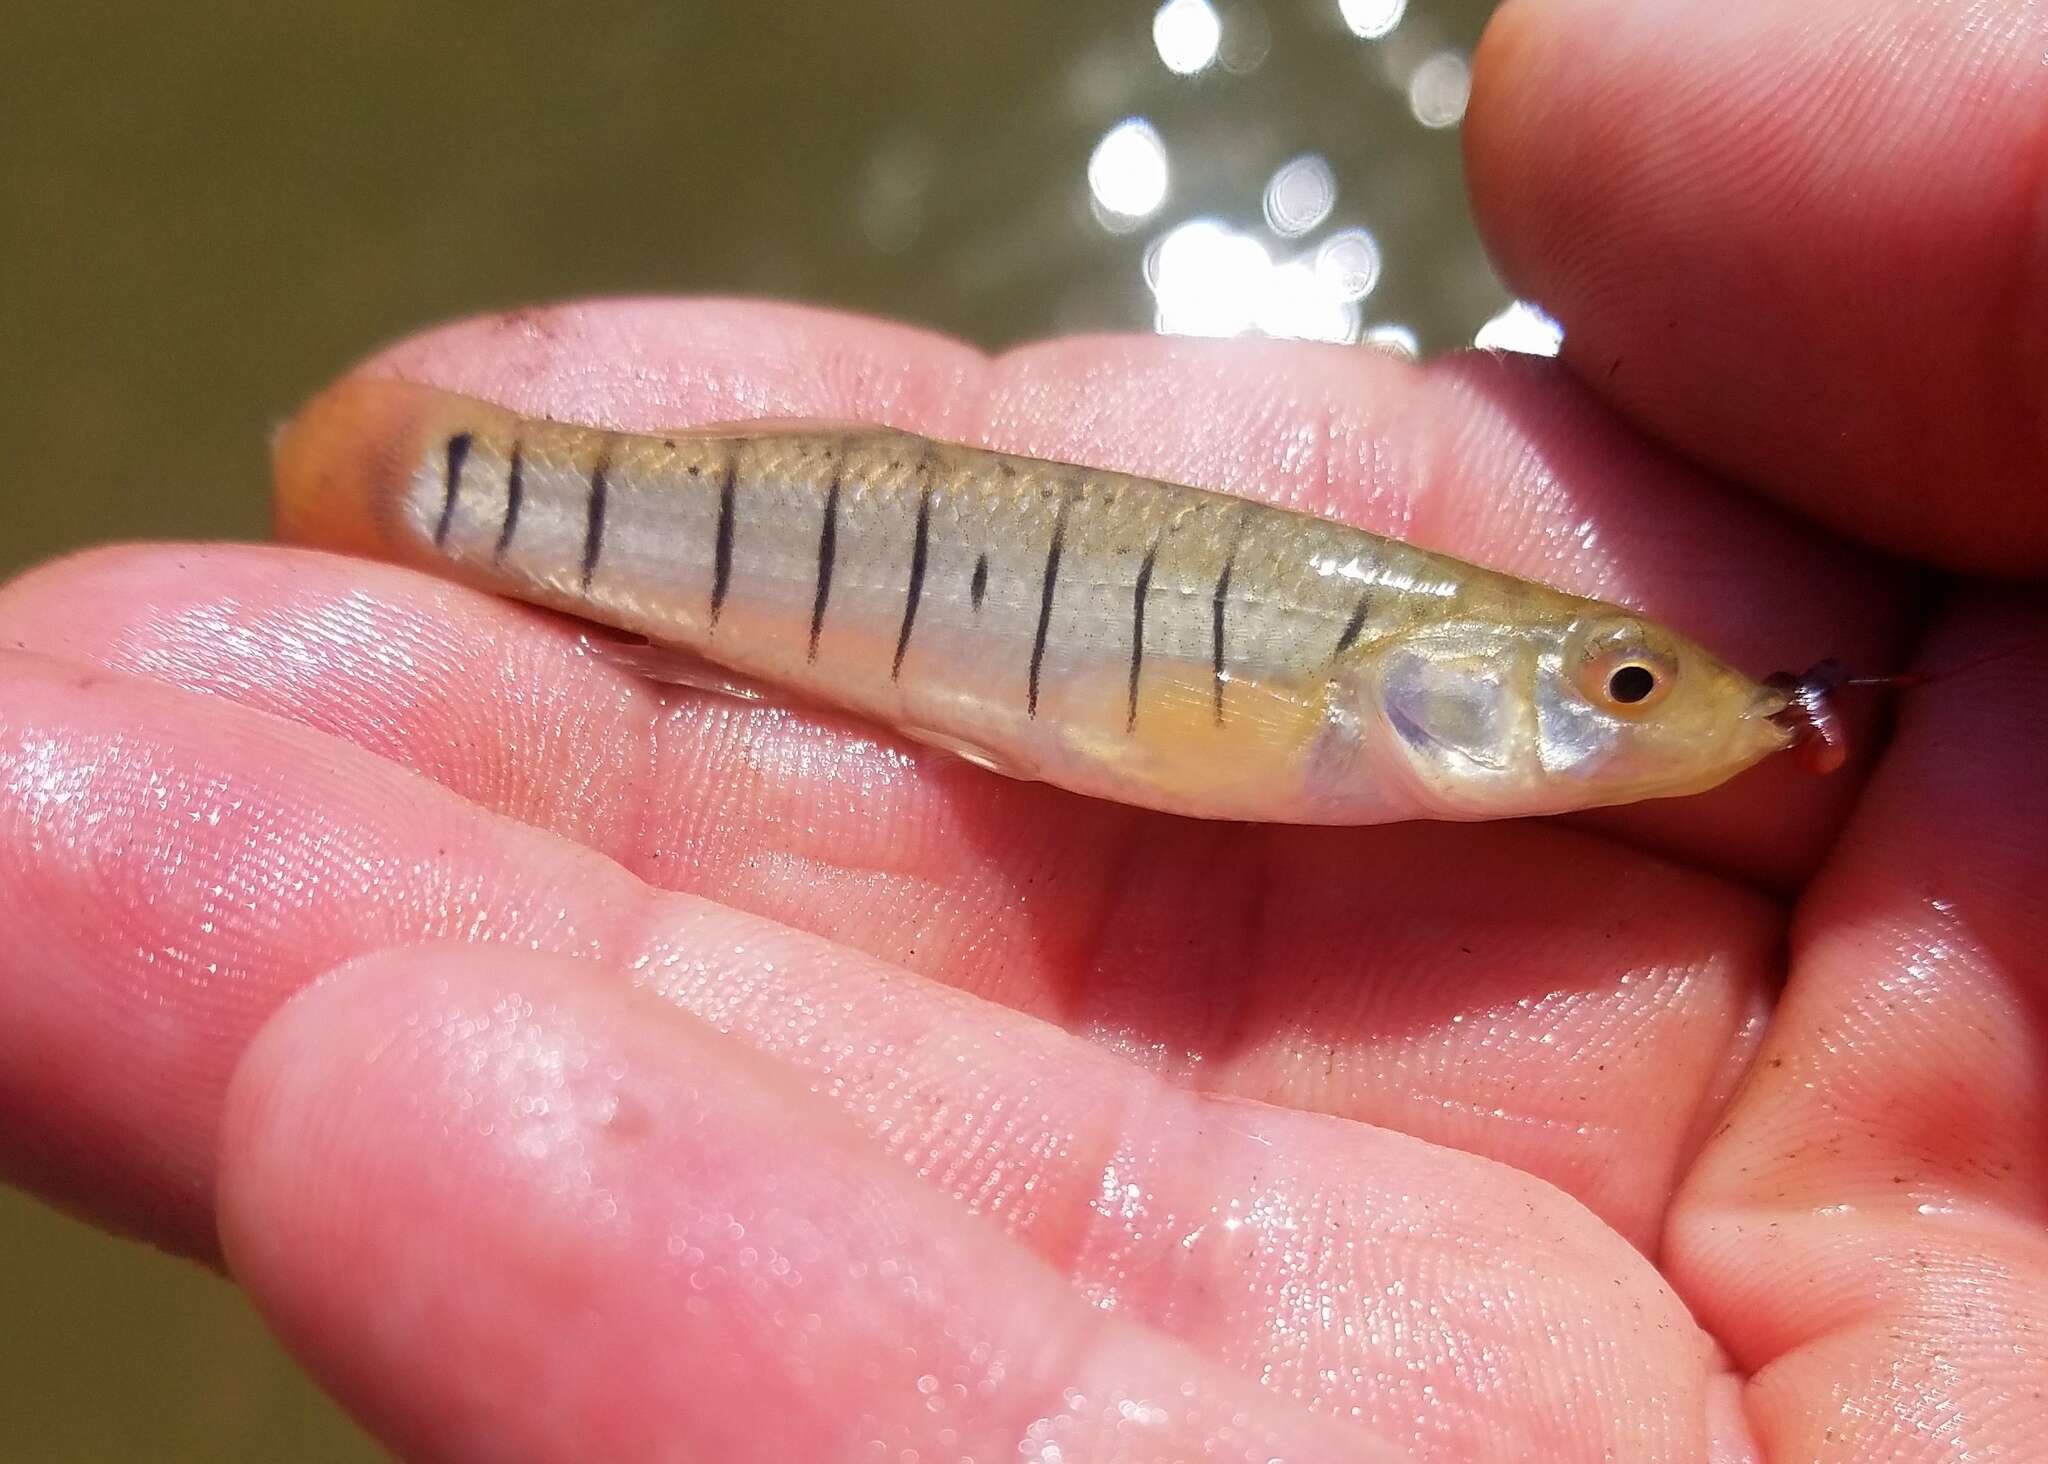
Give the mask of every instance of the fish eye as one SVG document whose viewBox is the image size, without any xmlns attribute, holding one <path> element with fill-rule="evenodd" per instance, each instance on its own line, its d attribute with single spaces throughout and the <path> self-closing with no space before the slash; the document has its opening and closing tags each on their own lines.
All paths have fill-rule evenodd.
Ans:
<svg viewBox="0 0 2048 1464">
<path fill-rule="evenodd" d="M 1620 704 L 1631 705 L 1642 702 L 1654 693 L 1658 683 L 1654 672 L 1639 664 L 1625 664 L 1610 672 L 1607 682 L 1607 694 L 1610 700 Z"/>
<path fill-rule="evenodd" d="M 1675 667 L 1664 657 L 1639 646 L 1621 646 L 1597 651 L 1588 658 L 1580 672 L 1580 690 L 1590 703 L 1607 712 L 1624 717 L 1639 717 L 1664 699 L 1675 676 Z"/>
</svg>

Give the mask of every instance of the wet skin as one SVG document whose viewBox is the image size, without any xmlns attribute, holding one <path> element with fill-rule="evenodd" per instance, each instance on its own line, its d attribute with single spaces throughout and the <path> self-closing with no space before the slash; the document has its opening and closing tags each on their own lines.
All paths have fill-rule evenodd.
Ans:
<svg viewBox="0 0 2048 1464">
<path fill-rule="evenodd" d="M 1479 212 L 1514 283 L 1566 320 L 1564 364 L 1468 357 L 1420 368 L 1350 350 L 1133 339 L 1054 341 L 992 359 L 912 330 L 778 306 L 649 300 L 543 310 L 428 333 L 365 367 L 623 430 L 750 414 L 853 419 L 1265 495 L 1642 609 L 1758 672 L 1816 662 L 1935 671 L 1830 779 L 1771 765 L 1705 797 L 1548 822 L 1313 831 L 1202 826 L 1014 784 L 839 721 L 659 690 L 584 652 L 572 625 L 408 571 L 278 547 L 128 546 L 41 567 L 0 595 L 0 1164 L 11 1179 L 113 1226 L 228 1267 L 327 1386 L 409 1456 L 828 1458 L 888 1454 L 1087 1458 L 1915 1458 L 2022 1449 L 2047 1433 L 2048 1161 L 2043 1065 L 2048 686 L 2041 468 L 2048 257 L 2037 220 L 2044 24 L 2037 12 L 1902 1 L 1775 8 L 1531 0 L 1505 9 L 1480 56 L 1469 132 Z"/>
</svg>

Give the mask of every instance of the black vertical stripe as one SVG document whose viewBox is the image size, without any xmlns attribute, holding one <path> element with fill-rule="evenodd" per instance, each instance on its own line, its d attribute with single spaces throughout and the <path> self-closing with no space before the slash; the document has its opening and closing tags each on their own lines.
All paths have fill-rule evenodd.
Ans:
<svg viewBox="0 0 2048 1464">
<path fill-rule="evenodd" d="M 835 465 L 834 474 L 827 494 L 819 541 L 817 564 L 817 579 L 809 639 L 808 660 L 814 663 L 818 658 L 820 639 L 829 599 L 836 549 L 836 525 L 841 487 L 841 466 Z"/>
<path fill-rule="evenodd" d="M 1148 549 L 1137 575 L 1134 592 L 1132 653 L 1129 677 L 1129 702 L 1126 733 L 1134 731 L 1138 713 L 1141 672 L 1144 654 L 1145 619 L 1149 589 L 1160 541 L 1155 540 Z"/>
<path fill-rule="evenodd" d="M 1223 726 L 1226 677 L 1226 606 L 1237 550 L 1234 544 L 1216 584 L 1212 601 L 1212 652 L 1214 715 L 1216 725 Z"/>
<path fill-rule="evenodd" d="M 909 570 L 904 612 L 892 666 L 892 679 L 899 678 L 916 619 L 927 564 L 930 512 L 932 492 L 926 471 L 927 482 L 920 495 Z"/>
<path fill-rule="evenodd" d="M 973 573 L 970 589 L 972 606 L 977 612 L 982 606 L 986 592 L 989 572 L 988 555 L 983 553 L 978 557 Z"/>
<path fill-rule="evenodd" d="M 451 528 L 457 501 L 463 466 L 473 440 L 473 435 L 465 432 L 451 436 L 445 444 L 444 502 L 432 540 L 438 549 L 443 546 Z"/>
<path fill-rule="evenodd" d="M 1042 665 L 1052 612 L 1067 520 L 1071 502 L 1071 495 L 1063 495 L 1056 516 L 1042 581 L 1041 603 L 1029 670 L 1027 714 L 1035 718 L 1040 697 Z"/>
<path fill-rule="evenodd" d="M 493 552 L 494 561 L 502 559 L 512 541 L 518 523 L 523 497 L 523 464 L 522 445 L 516 441 L 511 450 L 508 468 L 506 506 L 505 514 Z"/>
<path fill-rule="evenodd" d="M 583 591 L 589 592 L 601 552 L 608 489 L 607 478 L 611 460 L 611 450 L 608 443 L 600 453 L 592 469 L 586 507 L 586 530 L 582 561 L 581 580 Z"/>
<path fill-rule="evenodd" d="M 1357 640 L 1364 626 L 1373 599 L 1373 591 L 1368 587 L 1360 596 L 1339 638 L 1335 650 L 1340 654 L 1351 647 Z"/>
<path fill-rule="evenodd" d="M 715 628 L 730 587 L 735 530 L 736 495 L 739 446 L 735 444 L 729 448 L 721 486 L 720 504 L 714 551 L 714 574 L 710 605 L 710 626 Z"/>
</svg>

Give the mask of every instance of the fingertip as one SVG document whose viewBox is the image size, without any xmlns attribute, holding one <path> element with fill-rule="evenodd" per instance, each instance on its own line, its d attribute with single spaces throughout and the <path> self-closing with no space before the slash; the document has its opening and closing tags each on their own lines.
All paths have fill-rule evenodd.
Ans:
<svg viewBox="0 0 2048 1464">
<path fill-rule="evenodd" d="M 1693 457 L 1847 534 L 1912 558 L 1980 572 L 2035 574 L 2048 554 L 2048 498 L 2030 490 L 2045 460 L 2037 401 L 2048 363 L 2038 326 L 2048 313 L 2048 259 L 2038 246 L 2040 21 L 2014 14 L 1965 24 L 1962 8 L 1907 0 L 1824 0 L 1791 9 L 1700 0 L 1514 0 L 1499 12 L 1475 56 L 1473 97 L 1464 128 L 1475 218 L 1504 279 L 1564 323 L 1563 360 L 1628 418 Z"/>
<path fill-rule="evenodd" d="M 1522 103 L 1529 94 L 1522 80 L 1533 67 L 1532 50 L 1542 44 L 1543 28 L 1533 23 L 1535 10 L 1528 0 L 1504 0 L 1488 19 L 1471 56 L 1469 104 L 1459 133 L 1469 184 L 1476 206 L 1484 204 L 1508 178 L 1499 166 L 1513 141 Z"/>
<path fill-rule="evenodd" d="M 1498 269 L 1513 288 L 1534 299 L 1550 293 L 1535 246 L 1544 239 L 1544 230 L 1527 227 L 1533 188 L 1551 187 L 1580 173 L 1569 161 L 1558 159 L 1532 170 L 1524 151 L 1539 137 L 1545 147 L 1577 154 L 1582 130 L 1575 125 L 1549 126 L 1562 81 L 1576 104 L 1589 105 L 1585 87 L 1598 85 L 1598 69 L 1584 67 L 1574 86 L 1556 74 L 1556 38 L 1572 28 L 1556 0 L 1505 0 L 1490 18 L 1472 55 L 1470 99 L 1460 132 L 1469 196 L 1476 226 Z"/>
</svg>

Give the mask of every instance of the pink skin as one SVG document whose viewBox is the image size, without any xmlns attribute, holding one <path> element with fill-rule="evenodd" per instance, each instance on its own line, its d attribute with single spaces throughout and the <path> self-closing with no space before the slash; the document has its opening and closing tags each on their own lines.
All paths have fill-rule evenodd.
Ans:
<svg viewBox="0 0 2048 1464">
<path fill-rule="evenodd" d="M 273 1318 L 305 1351 L 331 1359 L 330 1384 L 410 1457 L 494 1458 L 509 1439 L 523 1458 L 910 1458 L 940 1442 L 951 1457 L 1015 1459 L 1021 1442 L 1078 1459 L 1399 1458 L 1356 1426 L 1281 1403 L 1229 1359 L 1228 1327 L 1152 1326 L 1141 1290 L 1123 1316 L 1091 1304 L 1041 1252 L 968 1215 L 815 1097 L 803 1077 L 643 992 L 593 979 L 588 965 L 464 946 L 386 954 L 317 987 L 258 1035 L 227 1097 L 219 1196 L 222 1238 L 245 1284 L 280 1301 Z M 1166 1156 L 1218 1162 L 1239 1188 L 1263 1126 L 1289 1148 L 1289 1115 L 1246 1116 L 1240 1133 L 1212 1133 L 1200 1105 L 1184 1100 L 1155 1115 Z M 1111 1063 L 1062 1038 L 1049 1075 L 1097 1088 Z M 384 1386 L 393 1370 L 447 1378 L 449 1389 L 428 1409 Z M 1241 1242 L 1210 1245 L 1207 1265 L 1258 1264 L 1261 1223 Z M 1387 1135 L 1397 1172 L 1414 1168 L 1420 1146 Z M 383 1277 L 382 1295 L 363 1306 L 360 1277 Z M 1542 1212 L 1573 1207 L 1538 1193 Z"/>
<path fill-rule="evenodd" d="M 1798 0 L 1797 5 L 1696 0 L 1511 0 L 1498 12 L 1477 58 L 1466 149 L 1478 215 L 1506 277 L 1568 320 L 1566 355 L 1602 395 L 1679 449 L 1850 533 L 1908 556 L 1972 570 L 2038 575 L 2048 568 L 2048 422 L 2048 231 L 2042 224 L 2048 109 L 2048 17 L 2026 0 Z"/>
<path fill-rule="evenodd" d="M 1595 401 L 1601 393 L 1683 443 L 1775 482 L 1769 442 L 1714 437 L 1770 373 L 1733 371 L 1718 338 L 1578 305 L 1684 390 L 1651 395 L 1544 364 L 1469 358 L 1418 369 L 1348 351 L 1116 339 L 1049 343 L 995 360 L 903 328 L 778 307 L 649 301 L 568 307 L 455 326 L 397 347 L 370 367 L 622 427 L 761 415 L 865 418 L 1301 502 L 1476 558 L 1637 603 L 1760 673 L 1837 654 L 1857 669 L 1968 668 L 1903 695 L 1887 751 L 1856 727 L 1850 767 L 1824 781 L 1775 765 L 1705 798 L 1549 823 L 1304 832 L 1195 826 L 1008 783 L 842 722 L 659 692 L 581 650 L 573 626 L 407 572 L 275 547 L 121 547 L 43 567 L 0 593 L 0 1172 L 101 1222 L 230 1268 L 320 1377 L 392 1444 L 419 1459 L 1051 1457 L 1079 1458 L 1772 1459 L 2018 1457 L 2048 1432 L 2048 1086 L 2042 1077 L 2048 611 L 2021 591 L 1961 584 L 1923 625 L 1902 573 L 1647 446 Z M 1541 107 L 1563 64 L 1611 79 L 1697 55 L 1687 9 L 1548 0 L 1509 13 L 1525 40 L 1484 52 L 1474 127 L 1483 210 L 1536 293 L 1634 269 L 1548 211 L 1586 206 L 1587 165 L 1546 184 L 1535 161 L 1635 146 L 1666 107 L 1708 148 L 1707 84 L 1626 94 L 1632 114 Z M 1787 293 L 1860 299 L 1914 257 L 1875 213 L 1862 275 L 1799 217 L 1738 247 Z M 1978 482 L 1927 542 L 1949 562 L 2007 562 L 2026 551 L 2026 518 Z M 1826 514 L 1861 536 L 1890 538 L 1911 487 L 1829 488 L 1857 446 L 1812 432 Z M 1613 171 L 1611 209 L 1697 187 L 1740 217 L 1739 176 L 1674 157 Z M 1913 411 L 1882 355 L 1828 364 L 1818 392 Z M 1755 138 L 1755 57 L 1814 63 L 1766 43 L 1728 73 L 1728 115 Z M 2012 415 L 1966 477 L 2040 426 Z M 1971 30 L 1972 64 L 2026 36 Z M 1988 122 L 1953 143 L 1977 160 Z"/>
</svg>

